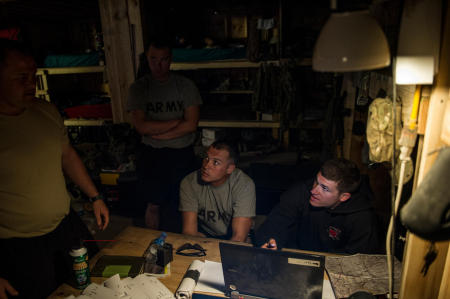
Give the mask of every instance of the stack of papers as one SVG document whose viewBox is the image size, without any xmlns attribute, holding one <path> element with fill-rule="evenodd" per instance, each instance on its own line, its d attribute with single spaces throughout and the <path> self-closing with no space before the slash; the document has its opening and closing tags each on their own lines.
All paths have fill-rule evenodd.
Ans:
<svg viewBox="0 0 450 299">
<path fill-rule="evenodd" d="M 197 283 L 194 290 L 197 291 L 213 293 L 220 294 L 224 294 L 225 285 L 224 282 L 224 278 L 222 268 L 222 263 L 216 262 L 206 260 L 205 265 Z"/>
<path fill-rule="evenodd" d="M 147 299 L 174 299 L 174 294 L 169 289 L 156 278 L 145 274 L 138 275 L 134 278 L 128 277 L 120 281 L 120 276 L 117 274 L 108 279 L 102 284 L 91 283 L 82 293 L 83 294 L 77 297 L 71 295 L 65 299 Z"/>
</svg>

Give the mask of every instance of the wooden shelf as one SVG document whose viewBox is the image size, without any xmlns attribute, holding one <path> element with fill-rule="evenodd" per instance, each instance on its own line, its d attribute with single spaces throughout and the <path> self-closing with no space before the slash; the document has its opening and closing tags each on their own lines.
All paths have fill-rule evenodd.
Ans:
<svg viewBox="0 0 450 299">
<path fill-rule="evenodd" d="M 236 121 L 214 120 L 200 120 L 198 126 L 199 127 L 209 127 L 232 128 L 280 128 L 280 123 L 275 121 Z M 112 122 L 112 119 L 65 119 L 64 122 L 65 126 L 101 126 L 109 122 Z"/>
<path fill-rule="evenodd" d="M 215 120 L 200 120 L 198 126 L 199 127 L 210 127 L 233 128 L 280 128 L 281 126 L 279 122 L 273 121 L 235 121 Z"/>
<path fill-rule="evenodd" d="M 263 62 L 276 65 L 280 65 L 280 61 L 287 61 L 287 59 L 276 60 L 272 60 L 259 62 L 251 62 L 247 60 L 243 59 L 244 60 L 220 60 L 216 61 L 194 62 L 172 62 L 171 66 L 171 70 L 185 70 L 208 69 L 212 69 L 235 68 L 256 68 L 260 66 Z M 312 66 L 312 58 L 304 58 L 295 60 L 295 64 L 298 66 Z"/>
<path fill-rule="evenodd" d="M 105 66 L 80 66 L 76 67 L 69 67 L 47 68 L 38 68 L 37 71 L 37 75 L 47 74 L 48 75 L 68 74 L 85 73 L 95 73 L 102 72 L 105 70 Z"/>
<path fill-rule="evenodd" d="M 44 99 L 50 102 L 50 98 L 48 82 L 48 76 L 51 75 L 81 74 L 90 73 L 102 73 L 106 70 L 104 65 L 102 66 L 85 66 L 71 67 L 49 68 L 38 68 L 36 73 L 37 77 L 36 92 L 36 96 L 40 98 Z M 65 119 L 64 122 L 65 126 L 101 126 L 108 121 L 113 121 L 110 119 Z"/>
<path fill-rule="evenodd" d="M 252 94 L 255 92 L 252 90 L 212 90 L 214 91 L 210 91 L 207 93 L 214 94 Z"/>
<path fill-rule="evenodd" d="M 280 123 L 273 121 L 236 121 L 214 120 L 200 120 L 198 126 L 199 127 L 210 127 L 233 128 L 280 128 Z M 108 122 L 112 122 L 112 119 L 65 119 L 64 122 L 65 126 L 99 126 L 103 125 Z"/>
<path fill-rule="evenodd" d="M 67 126 L 101 126 L 109 122 L 112 122 L 112 119 L 65 119 L 64 121 L 64 125 Z"/>
<path fill-rule="evenodd" d="M 260 66 L 261 62 L 251 62 L 247 60 L 221 60 L 217 61 L 193 62 L 173 62 L 171 65 L 171 70 L 185 70 L 206 69 L 210 69 L 233 68 L 256 68 Z M 276 60 L 272 60 L 270 61 L 265 61 L 268 63 L 272 63 L 278 65 L 280 61 Z"/>
<path fill-rule="evenodd" d="M 322 129 L 324 126 L 324 121 L 320 120 L 303 120 L 299 126 L 295 125 L 292 121 L 290 124 L 290 128 L 303 130 L 316 129 Z"/>
</svg>

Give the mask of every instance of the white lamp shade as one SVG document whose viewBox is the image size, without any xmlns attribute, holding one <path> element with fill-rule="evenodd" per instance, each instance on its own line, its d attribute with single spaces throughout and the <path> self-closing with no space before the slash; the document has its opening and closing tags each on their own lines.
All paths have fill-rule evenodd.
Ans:
<svg viewBox="0 0 450 299">
<path fill-rule="evenodd" d="M 329 72 L 338 72 L 359 71 L 375 69 L 386 67 L 390 64 L 390 56 L 389 47 L 385 35 L 374 18 L 369 15 L 368 11 L 355 11 L 357 12 L 335 13 L 332 14 L 323 28 L 315 45 L 312 62 L 312 67 L 314 71 Z"/>
<path fill-rule="evenodd" d="M 434 56 L 400 56 L 396 58 L 396 84 L 404 85 L 413 84 L 433 84 L 434 70 Z"/>
</svg>

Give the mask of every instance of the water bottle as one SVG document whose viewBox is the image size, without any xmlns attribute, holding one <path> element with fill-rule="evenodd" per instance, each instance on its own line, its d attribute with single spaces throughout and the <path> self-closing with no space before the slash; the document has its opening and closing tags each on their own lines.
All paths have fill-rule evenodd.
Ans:
<svg viewBox="0 0 450 299">
<path fill-rule="evenodd" d="M 164 245 L 166 237 L 167 237 L 167 233 L 166 232 L 162 232 L 159 238 L 155 239 L 152 243 L 150 247 L 150 253 L 154 255 L 155 256 L 157 256 L 158 248 L 160 248 Z"/>
</svg>

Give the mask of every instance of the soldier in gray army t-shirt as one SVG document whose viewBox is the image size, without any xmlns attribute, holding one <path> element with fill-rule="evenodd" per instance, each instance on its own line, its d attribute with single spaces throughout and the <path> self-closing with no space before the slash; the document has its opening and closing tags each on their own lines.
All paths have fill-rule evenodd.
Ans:
<svg viewBox="0 0 450 299">
<path fill-rule="evenodd" d="M 137 196 L 139 201 L 146 205 L 145 214 L 145 225 L 150 228 L 176 232 L 181 232 L 181 218 L 178 208 L 178 196 L 181 179 L 196 168 L 193 147 L 199 116 L 199 106 L 202 101 L 198 90 L 193 82 L 187 78 L 171 72 L 170 67 L 172 56 L 170 41 L 163 38 L 154 38 L 151 43 L 146 53 L 148 67 L 151 72 L 133 83 L 130 87 L 127 108 L 131 115 L 133 123 L 137 131 L 142 137 L 142 145 L 139 149 L 137 155 L 136 170 L 138 178 Z"/>
<path fill-rule="evenodd" d="M 212 144 L 209 148 L 200 170 L 191 173 L 182 180 L 180 188 L 180 205 L 179 209 L 182 213 L 183 221 L 183 234 L 228 238 L 235 241 L 245 241 L 252 224 L 256 206 L 255 186 L 251 178 L 242 171 L 236 167 L 237 152 L 230 143 L 219 141 Z"/>
</svg>

